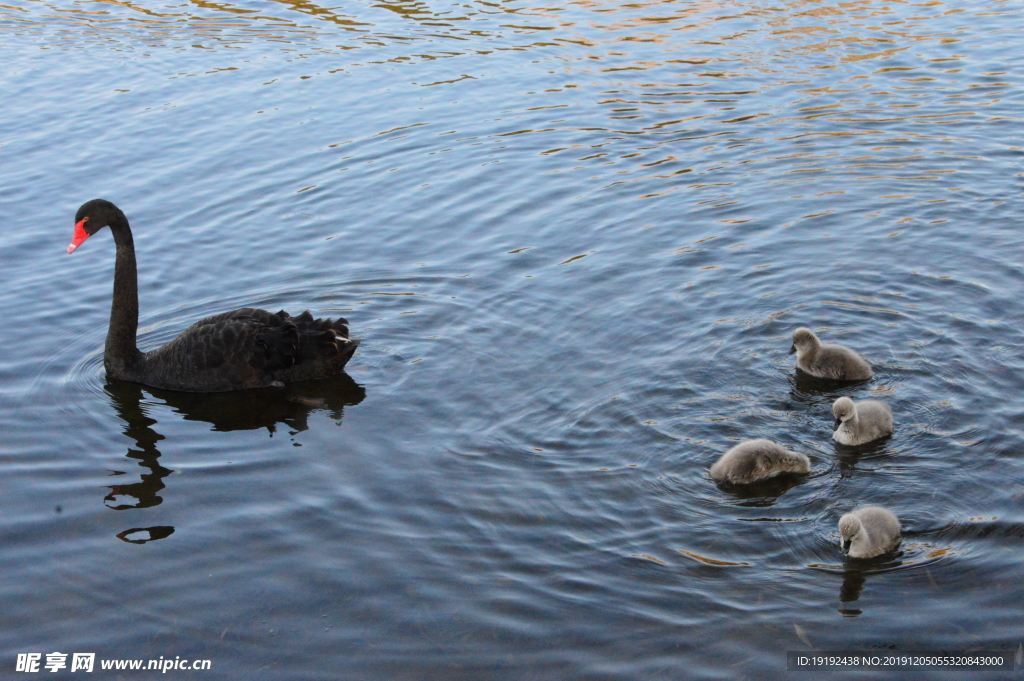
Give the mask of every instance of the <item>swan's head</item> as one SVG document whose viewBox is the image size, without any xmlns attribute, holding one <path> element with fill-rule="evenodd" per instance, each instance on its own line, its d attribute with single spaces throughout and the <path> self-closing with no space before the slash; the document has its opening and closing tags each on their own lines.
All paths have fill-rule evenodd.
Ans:
<svg viewBox="0 0 1024 681">
<path fill-rule="evenodd" d="M 792 338 L 792 345 L 789 354 L 797 353 L 802 354 L 811 349 L 819 345 L 819 341 L 816 335 L 810 329 L 801 327 L 793 331 Z"/>
<path fill-rule="evenodd" d="M 861 532 L 862 528 L 860 520 L 855 516 L 851 514 L 846 514 L 840 518 L 838 525 L 841 537 L 841 547 L 844 554 L 848 556 L 853 539 Z"/>
<path fill-rule="evenodd" d="M 855 414 L 855 406 L 853 401 L 847 397 L 841 397 L 833 403 L 832 409 L 835 419 L 834 430 L 838 429 L 842 423 L 852 418 Z"/>
<path fill-rule="evenodd" d="M 67 253 L 72 253 L 88 238 L 103 228 L 115 222 L 124 220 L 124 214 L 111 202 L 101 199 L 95 199 L 87 202 L 81 206 L 76 214 L 73 238 L 67 249 Z"/>
</svg>

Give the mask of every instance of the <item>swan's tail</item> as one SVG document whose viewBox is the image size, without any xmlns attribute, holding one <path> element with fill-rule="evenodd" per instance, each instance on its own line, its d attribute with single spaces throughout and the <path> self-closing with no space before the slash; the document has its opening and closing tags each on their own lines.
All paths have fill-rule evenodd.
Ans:
<svg viewBox="0 0 1024 681">
<path fill-rule="evenodd" d="M 293 326 L 297 333 L 296 361 L 288 370 L 288 381 L 322 378 L 341 371 L 353 355 L 359 344 L 359 340 L 349 339 L 347 320 L 342 318 L 332 319 L 314 319 L 310 312 L 306 311 L 295 317 L 290 317 L 286 312 L 282 311 L 276 314 L 285 321 L 285 326 Z"/>
</svg>

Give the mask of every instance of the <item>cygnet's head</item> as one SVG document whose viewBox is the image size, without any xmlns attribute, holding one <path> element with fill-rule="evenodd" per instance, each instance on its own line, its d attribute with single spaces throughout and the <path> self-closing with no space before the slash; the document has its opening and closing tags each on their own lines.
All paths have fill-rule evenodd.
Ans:
<svg viewBox="0 0 1024 681">
<path fill-rule="evenodd" d="M 853 401 L 847 397 L 840 397 L 833 403 L 832 410 L 835 417 L 834 430 L 839 428 L 841 424 L 854 416 L 855 412 L 855 407 Z"/>
<path fill-rule="evenodd" d="M 859 519 L 851 514 L 845 514 L 839 521 L 838 525 L 841 536 L 841 547 L 844 554 L 848 556 L 852 541 L 861 531 L 862 527 Z"/>
<path fill-rule="evenodd" d="M 809 329 L 804 327 L 799 327 L 792 334 L 792 345 L 789 354 L 798 353 L 802 353 L 819 345 L 819 340 L 815 334 Z"/>
</svg>

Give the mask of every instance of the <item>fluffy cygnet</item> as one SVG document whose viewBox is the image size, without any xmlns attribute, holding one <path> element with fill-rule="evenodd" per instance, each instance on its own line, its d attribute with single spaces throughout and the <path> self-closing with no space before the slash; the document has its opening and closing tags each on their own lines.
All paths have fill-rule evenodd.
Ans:
<svg viewBox="0 0 1024 681">
<path fill-rule="evenodd" d="M 842 516 L 838 523 L 841 539 L 842 550 L 847 555 L 854 558 L 871 558 L 893 550 L 899 544 L 901 527 L 897 518 L 890 510 L 877 506 L 869 506 L 859 508 Z"/>
<path fill-rule="evenodd" d="M 869 363 L 857 353 L 843 346 L 832 344 L 822 344 L 816 335 L 809 329 L 802 327 L 793 332 L 790 354 L 797 353 L 797 367 L 807 373 L 820 378 L 852 381 L 870 379 L 873 373 Z"/>
<path fill-rule="evenodd" d="M 890 435 L 894 429 L 890 407 L 883 402 L 874 400 L 866 400 L 855 402 L 847 397 L 841 397 L 833 403 L 832 410 L 836 420 L 832 438 L 843 445 L 858 445 Z"/>
<path fill-rule="evenodd" d="M 756 439 L 745 441 L 731 448 L 712 465 L 709 472 L 716 481 L 737 484 L 748 484 L 786 473 L 808 473 L 810 464 L 808 457 L 803 454 L 790 451 L 767 439 Z"/>
</svg>

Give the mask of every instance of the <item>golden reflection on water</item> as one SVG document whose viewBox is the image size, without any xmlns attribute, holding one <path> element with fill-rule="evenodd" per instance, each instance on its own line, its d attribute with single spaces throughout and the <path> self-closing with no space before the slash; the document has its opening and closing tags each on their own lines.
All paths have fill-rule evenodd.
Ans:
<svg viewBox="0 0 1024 681">
<path fill-rule="evenodd" d="M 738 197 L 751 178 L 770 173 L 769 186 L 783 191 L 803 185 L 882 180 L 922 184 L 945 182 L 964 163 L 935 151 L 941 142 L 955 139 L 957 124 L 976 121 L 984 107 L 1000 102 L 1005 86 L 997 70 L 986 75 L 991 82 L 970 82 L 961 72 L 958 22 L 969 22 L 972 14 L 942 1 L 922 3 L 909 18 L 905 9 L 870 0 L 828 6 L 797 0 L 765 7 L 746 2 L 613 1 L 583 0 L 542 6 L 485 0 L 462 4 L 416 0 L 325 6 L 306 0 L 191 1 L 184 5 L 141 4 L 111 0 L 84 3 L 16 1 L 16 6 L 0 8 L 0 23 L 59 28 L 59 46 L 102 39 L 132 49 L 161 45 L 187 49 L 254 48 L 286 51 L 297 61 L 319 52 L 342 56 L 328 68 L 300 75 L 303 80 L 383 64 L 409 66 L 435 60 L 472 59 L 463 67 L 389 72 L 387 78 L 424 87 L 467 87 L 466 82 L 500 79 L 508 59 L 488 72 L 492 55 L 524 52 L 551 75 L 550 81 L 516 94 L 522 107 L 490 118 L 486 135 L 514 147 L 543 139 L 535 153 L 553 159 L 545 174 L 588 172 L 596 188 L 642 200 L 663 199 L 685 189 L 708 193 L 697 205 L 737 211 L 715 218 L 718 224 L 743 225 L 756 217 Z M 811 202 L 818 209 L 785 216 L 781 228 L 822 220 L 836 213 L 832 206 Z M 890 216 L 896 225 L 914 219 L 904 214 Z M 428 122 L 420 122 L 418 134 L 430 135 Z M 700 249 L 684 247 L 673 254 L 700 253 Z M 247 68 L 234 61 L 228 68 Z"/>
<path fill-rule="evenodd" d="M 729 70 L 708 70 L 699 77 L 729 78 L 748 66 L 770 68 L 777 57 L 831 54 L 838 63 L 888 59 L 910 48 L 910 43 L 922 41 L 959 42 L 949 30 L 929 32 L 927 22 L 966 11 L 940 2 L 924 3 L 921 16 L 899 19 L 887 5 L 869 0 L 828 7 L 799 0 L 764 8 L 741 2 L 600 2 L 584 0 L 536 8 L 512 2 L 428 3 L 417 0 L 378 2 L 368 12 L 366 6 L 352 5 L 351 13 L 305 0 L 267 0 L 263 2 L 220 2 L 189 0 L 189 5 L 147 5 L 117 0 L 88 2 L 20 2 L 0 8 L 1 20 L 25 25 L 68 22 L 89 29 L 92 34 L 114 34 L 123 39 L 139 28 L 170 40 L 190 41 L 189 34 L 203 33 L 217 41 L 330 39 L 337 29 L 384 43 L 429 39 L 506 38 L 556 32 L 543 42 L 517 41 L 515 47 L 587 48 L 586 52 L 558 55 L 574 62 L 624 62 L 598 66 L 601 72 L 660 69 L 666 65 L 696 66 L 730 62 Z M 405 21 L 404 30 L 386 21 L 383 12 Z M 811 68 L 829 68 L 816 62 Z M 332 46 L 345 49 L 361 45 Z M 643 50 L 643 56 L 629 54 Z M 653 44 L 659 53 L 650 53 Z"/>
<path fill-rule="evenodd" d="M 845 178 L 931 182 L 954 170 L 938 167 L 922 173 L 918 155 L 903 151 L 908 143 L 949 134 L 950 126 L 977 116 L 977 108 L 999 100 L 1001 82 L 977 90 L 957 80 L 958 54 L 923 61 L 906 53 L 915 44 L 957 42 L 947 16 L 968 13 L 940 2 L 925 3 L 914 17 L 901 18 L 887 5 L 869 0 L 827 7 L 801 0 L 765 7 L 742 2 L 604 2 L 587 0 L 537 7 L 514 2 L 430 3 L 414 0 L 328 7 L 306 0 L 222 2 L 191 0 L 187 6 L 143 5 L 115 0 L 68 4 L 49 1 L 0 8 L 0 20 L 38 27 L 52 23 L 75 28 L 59 31 L 61 45 L 101 39 L 131 48 L 182 45 L 209 50 L 255 43 L 286 51 L 302 46 L 321 52 L 351 55 L 325 73 L 331 74 L 382 63 L 400 64 L 474 56 L 473 68 L 438 78 L 411 77 L 420 86 L 447 86 L 487 76 L 481 57 L 508 51 L 528 51 L 553 62 L 562 75 L 559 87 L 522 93 L 531 124 L 490 133 L 494 137 L 549 136 L 558 141 L 537 153 L 575 157 L 576 166 L 553 165 L 551 175 L 594 167 L 601 191 L 633 187 L 637 199 L 662 199 L 681 189 L 722 188 L 711 192 L 720 199 L 710 207 L 723 208 L 734 204 L 733 181 L 705 182 L 701 178 L 731 164 L 731 158 L 749 150 L 738 177 L 774 170 L 776 187 Z M 844 146 L 864 153 L 837 158 L 829 141 L 853 137 Z M 914 122 L 894 136 L 868 124 Z M 719 222 L 743 225 L 751 215 L 724 216 Z M 828 214 L 820 211 L 786 223 L 785 227 Z"/>
<path fill-rule="evenodd" d="M 733 562 L 710 558 L 695 553 L 680 549 L 678 552 L 690 558 L 706 565 L 715 566 L 721 566 L 725 567 L 732 566 L 748 566 L 752 563 L 744 562 Z"/>
</svg>

